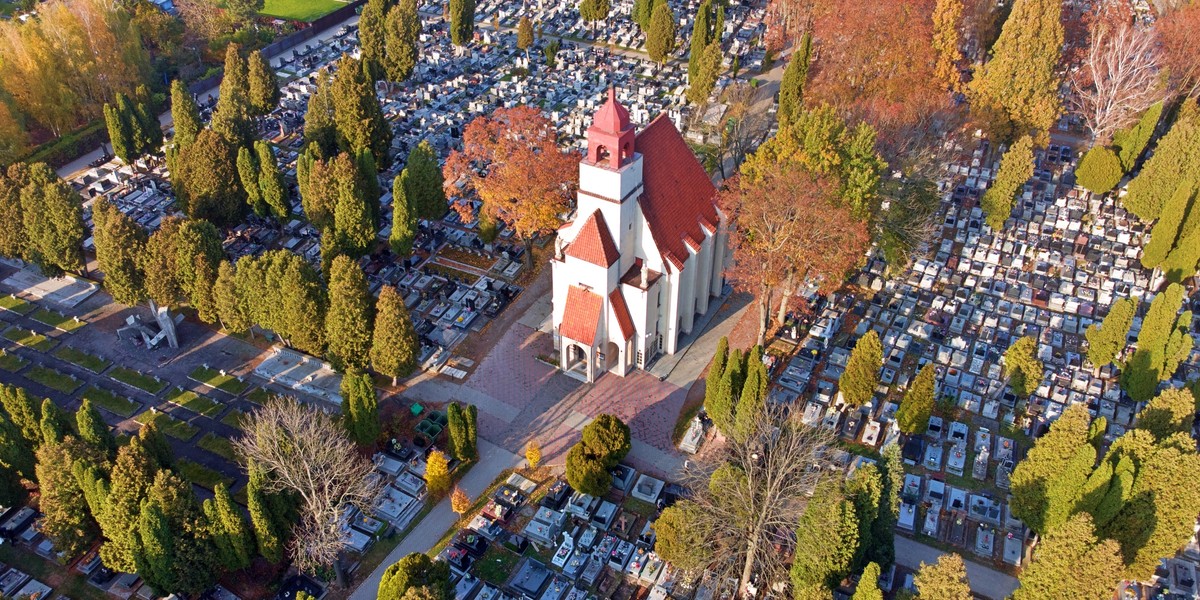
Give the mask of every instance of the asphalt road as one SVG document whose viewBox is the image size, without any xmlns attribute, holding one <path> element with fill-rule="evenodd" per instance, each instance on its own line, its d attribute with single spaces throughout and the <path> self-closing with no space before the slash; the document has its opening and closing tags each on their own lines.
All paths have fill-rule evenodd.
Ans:
<svg viewBox="0 0 1200 600">
<path fill-rule="evenodd" d="M 1020 585 L 1015 577 L 969 560 L 963 557 L 971 589 L 975 594 L 995 600 L 1006 598 Z M 897 564 L 914 570 L 920 568 L 922 563 L 932 564 L 945 553 L 938 549 L 895 534 L 895 555 Z"/>
</svg>

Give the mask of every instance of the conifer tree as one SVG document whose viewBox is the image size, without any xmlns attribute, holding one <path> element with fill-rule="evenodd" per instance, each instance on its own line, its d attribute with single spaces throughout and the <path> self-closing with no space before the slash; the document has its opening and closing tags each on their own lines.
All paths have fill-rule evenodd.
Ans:
<svg viewBox="0 0 1200 600">
<path fill-rule="evenodd" d="M 464 411 L 467 439 L 466 449 L 467 455 L 467 460 L 474 460 L 478 457 L 477 442 L 477 420 L 478 414 L 477 407 L 472 404 L 468 404 Z"/>
<path fill-rule="evenodd" d="M 139 543 L 135 556 L 140 573 L 153 588 L 163 593 L 195 595 L 211 587 L 215 578 L 215 548 L 201 510 L 197 505 L 190 485 L 169 471 L 164 470 L 158 472 L 147 494 L 147 500 L 140 511 L 138 533 Z M 146 519 L 148 508 L 153 518 Z"/>
<path fill-rule="evenodd" d="M 73 457 L 66 444 L 75 443 L 73 439 L 62 443 L 57 442 L 44 444 L 37 452 L 37 480 L 39 484 L 39 509 L 42 515 L 38 525 L 39 531 L 53 542 L 56 550 L 68 558 L 76 556 L 90 547 L 97 537 L 98 527 L 92 518 L 82 490 L 72 472 Z"/>
<path fill-rule="evenodd" d="M 1193 427 L 1196 410 L 1196 400 L 1189 390 L 1178 388 L 1171 388 L 1165 390 L 1148 402 L 1138 415 L 1136 424 L 1137 428 L 1150 432 L 1156 440 L 1162 441 L 1178 433 L 1190 433 Z"/>
<path fill-rule="evenodd" d="M 23 438 L 18 428 L 5 415 L 0 415 L 0 465 L 27 479 L 36 480 L 36 474 L 35 470 L 36 462 L 35 456 L 31 447 Z"/>
<path fill-rule="evenodd" d="M 416 223 L 415 208 L 410 202 L 407 192 L 408 169 L 404 169 L 394 180 L 393 187 L 392 209 L 393 209 L 392 227 L 389 238 L 389 243 L 393 252 L 400 257 L 407 257 L 412 251 L 412 246 L 416 231 Z"/>
<path fill-rule="evenodd" d="M 879 371 L 883 366 L 882 347 L 877 333 L 872 329 L 859 339 L 851 353 L 844 371 L 839 381 L 839 389 L 844 400 L 851 406 L 863 406 L 872 401 L 876 388 L 879 384 Z"/>
<path fill-rule="evenodd" d="M 1119 158 L 1113 151 L 1104 146 L 1097 145 L 1088 151 L 1080 161 L 1076 170 L 1077 183 L 1095 194 L 1105 194 L 1112 190 L 1120 181 L 1124 174 Z"/>
<path fill-rule="evenodd" d="M 1176 112 L 1177 116 L 1169 129 L 1156 143 L 1153 154 L 1145 163 L 1137 176 L 1129 184 L 1126 195 L 1121 198 L 1124 208 L 1146 223 L 1158 219 L 1170 197 L 1175 193 L 1180 182 L 1200 180 L 1200 102 L 1195 98 L 1185 98 Z"/>
<path fill-rule="evenodd" d="M 935 402 L 936 380 L 935 382 L 936 370 L 933 363 L 927 363 L 917 374 L 913 379 L 896 414 L 896 422 L 901 431 L 907 435 L 923 435 L 928 427 L 929 420 L 932 415 Z"/>
<path fill-rule="evenodd" d="M 102 514 L 96 515 L 105 539 L 100 551 L 104 564 L 111 569 L 123 572 L 132 572 L 139 567 L 135 558 L 139 550 L 138 525 L 142 502 L 146 497 L 157 469 L 137 438 L 132 438 L 129 443 L 119 449 L 111 474 L 109 487 Z"/>
<path fill-rule="evenodd" d="M 1094 459 L 1094 449 L 1088 444 L 1089 416 L 1086 404 L 1071 405 L 1055 420 L 1046 434 L 1039 438 L 1025 458 L 1016 465 L 1011 478 L 1012 501 L 1010 505 L 1014 515 L 1023 521 L 1035 531 L 1043 534 L 1051 529 L 1047 520 L 1050 515 L 1061 516 L 1076 500 L 1083 487 L 1082 482 L 1076 490 L 1069 489 L 1076 483 L 1079 470 L 1069 471 L 1068 467 L 1078 467 L 1075 456 L 1086 448 L 1092 450 L 1093 462 L 1086 465 L 1082 470 L 1085 480 L 1090 473 Z M 1049 491 L 1056 487 L 1060 493 L 1057 497 L 1051 497 Z M 1065 478 L 1066 485 L 1055 486 L 1055 482 Z"/>
<path fill-rule="evenodd" d="M 1154 298 L 1143 320 L 1137 343 L 1137 350 L 1124 366 L 1121 376 L 1121 386 L 1137 402 L 1147 401 L 1153 396 L 1159 382 L 1170 378 L 1190 350 L 1194 342 L 1190 333 L 1191 311 L 1178 312 L 1184 300 L 1183 286 L 1172 283 Z"/>
<path fill-rule="evenodd" d="M 132 105 L 132 117 L 136 127 L 141 155 L 156 154 L 161 151 L 163 144 L 163 135 L 162 128 L 157 116 L 157 112 L 150 103 L 148 90 L 143 86 L 139 86 L 138 102 Z"/>
<path fill-rule="evenodd" d="M 1044 364 L 1037 358 L 1038 346 L 1037 340 L 1030 336 L 1025 336 L 1012 343 L 1005 353 L 1004 357 L 1005 371 L 1009 379 L 1009 384 L 1015 394 L 1019 397 L 1025 398 L 1034 392 L 1041 383 L 1044 376 Z"/>
<path fill-rule="evenodd" d="M 386 19 L 389 7 L 387 0 L 367 0 L 360 13 L 358 28 L 359 46 L 364 67 L 374 82 L 384 77 L 384 65 L 386 50 L 385 39 Z"/>
<path fill-rule="evenodd" d="M 224 257 L 223 236 L 212 223 L 197 219 L 190 219 L 181 223 L 175 237 L 175 275 L 184 296 L 199 310 L 197 300 L 205 301 L 200 294 L 211 294 L 211 287 L 215 279 L 217 266 Z"/>
<path fill-rule="evenodd" d="M 1113 596 L 1113 590 L 1121 576 L 1121 560 L 1116 543 L 1111 540 L 1097 540 L 1091 516 L 1079 513 L 1060 528 L 1045 535 L 1034 551 L 1033 561 L 1021 572 L 1019 588 L 1013 593 L 1012 600 L 1040 600 L 1046 598 L 1076 598 L 1080 600 L 1107 600 Z"/>
<path fill-rule="evenodd" d="M 1012 141 L 1023 135 L 1034 135 L 1041 146 L 1047 144 L 1049 131 L 1063 110 L 1059 96 L 1060 79 L 1058 69 L 1064 34 L 1061 18 L 1062 9 L 1060 0 L 1016 0 L 996 42 L 992 47 L 991 59 L 978 69 L 968 89 L 972 112 L 990 134 L 999 140 Z"/>
<path fill-rule="evenodd" d="M 93 236 L 95 252 L 100 269 L 105 275 L 103 284 L 106 290 L 117 302 L 129 306 L 135 306 L 146 299 L 144 275 L 138 264 L 148 239 L 146 231 L 134 220 L 103 198 L 98 198 L 93 204 Z"/>
<path fill-rule="evenodd" d="M 689 83 L 693 85 L 701 62 L 701 57 L 711 41 L 709 22 L 712 11 L 711 0 L 705 0 L 699 7 L 693 21 L 693 29 L 690 42 L 688 66 L 688 73 Z"/>
<path fill-rule="evenodd" d="M 880 471 L 875 465 L 867 464 L 856 469 L 845 482 L 845 494 L 854 506 L 859 528 L 858 537 L 859 541 L 851 568 L 852 572 L 865 567 L 869 561 L 869 553 L 874 542 L 874 533 L 875 521 L 878 517 L 883 499 L 884 485 Z"/>
<path fill-rule="evenodd" d="M 449 26 L 452 43 L 456 46 L 462 47 L 466 46 L 471 42 L 474 32 L 474 25 L 476 6 L 475 0 L 449 0 Z"/>
<path fill-rule="evenodd" d="M 168 216 L 161 221 L 159 227 L 147 239 L 145 250 L 139 258 L 139 267 L 143 274 L 145 287 L 148 298 L 157 305 L 169 308 L 177 306 L 182 295 L 176 271 L 176 240 L 183 220 L 176 217 Z"/>
<path fill-rule="evenodd" d="M 517 48 L 526 51 L 533 44 L 533 31 L 532 24 L 528 16 L 523 15 L 519 21 L 517 35 Z"/>
<path fill-rule="evenodd" d="M 812 52 L 812 37 L 810 32 L 806 31 L 801 38 L 798 47 L 793 53 L 785 70 L 780 84 L 777 117 L 778 122 L 781 127 L 789 125 L 797 118 L 802 110 L 804 93 Z"/>
<path fill-rule="evenodd" d="M 961 76 L 958 70 L 958 64 L 962 59 L 962 53 L 959 29 L 963 11 L 963 0 L 938 0 L 933 11 L 933 32 L 932 45 L 936 52 L 936 61 L 933 74 L 946 90 L 957 93 L 962 87 Z"/>
<path fill-rule="evenodd" d="M 747 362 L 746 373 L 743 385 L 739 395 L 734 418 L 734 438 L 740 440 L 749 440 L 755 433 L 755 429 L 766 409 L 767 390 L 769 383 L 769 377 L 761 357 L 762 353 L 761 347 L 755 346 L 750 353 Z"/>
<path fill-rule="evenodd" d="M 264 215 L 268 214 L 282 221 L 290 215 L 290 208 L 287 196 L 287 189 L 271 145 L 264 141 L 260 140 L 255 142 L 254 148 L 257 158 L 259 169 L 257 180 L 260 190 L 260 199 L 266 210 Z"/>
<path fill-rule="evenodd" d="M 895 560 L 894 535 L 899 516 L 900 496 L 903 486 L 905 473 L 899 444 L 891 444 L 883 449 L 881 462 L 877 463 L 880 472 L 881 490 L 878 513 L 873 520 L 870 539 L 867 543 L 866 558 L 884 567 L 892 565 Z"/>
<path fill-rule="evenodd" d="M 384 73 L 389 81 L 398 82 L 407 80 L 414 71 L 418 60 L 420 45 L 419 37 L 421 26 L 416 0 L 401 0 L 388 11 L 385 24 L 384 39 Z"/>
<path fill-rule="evenodd" d="M 22 387 L 11 385 L 4 385 L 0 390 L 0 405 L 5 413 L 18 430 L 22 439 L 32 452 L 40 446 L 42 439 L 40 403 Z"/>
<path fill-rule="evenodd" d="M 467 431 L 465 419 L 461 406 L 456 402 L 451 402 L 447 407 L 447 429 L 449 445 L 449 450 L 453 457 L 463 461 L 467 458 Z"/>
<path fill-rule="evenodd" d="M 243 309 L 242 303 L 239 298 L 236 283 L 236 272 L 234 266 L 227 260 L 222 260 L 218 267 L 217 275 L 213 288 L 213 302 L 222 326 L 225 330 L 234 333 L 241 333 L 249 330 L 251 324 Z"/>
<path fill-rule="evenodd" d="M 309 263 L 295 254 L 286 251 L 276 255 L 280 259 L 278 285 L 277 289 L 280 299 L 279 313 L 282 331 L 276 328 L 276 332 L 286 336 L 291 344 L 299 350 L 313 354 L 321 354 L 325 344 L 325 330 L 327 299 L 319 276 Z"/>
<path fill-rule="evenodd" d="M 329 307 L 326 320 L 326 338 L 328 342 L 328 358 L 336 369 L 344 371 L 351 368 L 364 369 L 368 366 L 372 335 L 373 308 L 369 289 L 361 268 L 355 260 L 345 256 L 338 256 L 333 262 L 329 277 Z"/>
<path fill-rule="evenodd" d="M 259 553 L 270 563 L 277 564 L 284 559 L 285 545 L 283 524 L 280 520 L 280 516 L 272 511 L 272 497 L 263 488 L 266 474 L 253 465 L 248 465 L 249 480 L 247 486 L 247 506 Z"/>
<path fill-rule="evenodd" d="M 248 75 L 246 63 L 240 56 L 238 43 L 230 43 L 226 49 L 223 78 L 220 85 L 218 98 L 210 124 L 211 129 L 222 137 L 229 144 L 236 148 L 249 145 L 253 135 L 252 127 L 249 120 L 251 112 Z"/>
<path fill-rule="evenodd" d="M 791 580 L 794 589 L 804 589 L 816 586 L 836 587 L 850 571 L 859 543 L 859 528 L 856 518 L 854 504 L 846 498 L 837 479 L 827 478 L 818 485 L 809 501 L 796 532 L 796 546 L 807 550 L 796 554 L 791 569 Z"/>
<path fill-rule="evenodd" d="M 234 571 L 249 567 L 254 556 L 254 542 L 249 528 L 239 509 L 235 505 L 227 486 L 222 482 L 214 486 L 214 498 L 204 502 L 204 511 L 211 527 L 219 539 L 224 541 L 217 544 L 225 546 L 229 553 L 223 557 L 222 564 L 228 571 Z"/>
<path fill-rule="evenodd" d="M 20 192 L 21 211 L 26 239 L 25 253 L 28 260 L 34 263 L 43 274 L 49 277 L 57 277 L 68 271 L 77 271 L 86 267 L 82 255 L 82 246 L 86 233 L 82 217 L 82 197 L 45 163 L 35 163 L 28 168 L 29 182 Z"/>
<path fill-rule="evenodd" d="M 1177 246 L 1186 224 L 1195 229 L 1194 220 L 1200 220 L 1195 214 L 1200 211 L 1193 205 L 1196 194 L 1195 181 L 1182 181 L 1165 204 L 1152 230 L 1149 242 L 1144 245 L 1141 260 L 1142 266 L 1147 269 L 1157 268 L 1163 263 L 1173 248 Z M 1185 217 L 1193 223 L 1185 224 Z"/>
<path fill-rule="evenodd" d="M 334 103 L 331 89 L 332 81 L 327 70 L 323 67 L 314 75 L 315 89 L 309 97 L 305 115 L 304 136 L 306 153 L 315 152 L 316 158 L 329 158 L 337 151 L 337 126 L 334 120 Z M 301 188 L 301 195 L 304 196 L 304 178 L 299 176 L 299 161 L 298 163 L 298 178 Z"/>
<path fill-rule="evenodd" d="M 182 149 L 190 145 L 196 138 L 203 126 L 196 104 L 193 97 L 183 82 L 177 79 L 171 82 L 171 111 L 174 133 L 173 142 L 178 149 Z"/>
<path fill-rule="evenodd" d="M 433 220 L 440 219 L 448 210 L 447 200 L 443 186 L 444 182 L 442 171 L 438 164 L 436 152 L 426 139 L 409 151 L 405 169 L 409 171 L 408 186 L 406 193 L 409 201 L 416 209 L 415 217 Z"/>
<path fill-rule="evenodd" d="M 420 344 L 403 299 L 394 287 L 385 285 L 381 289 L 376 305 L 376 320 L 370 355 L 373 368 L 382 375 L 392 377 L 392 385 L 396 385 L 397 379 L 406 376 L 414 370 L 420 350 Z"/>
<path fill-rule="evenodd" d="M 1085 334 L 1088 344 L 1087 352 L 1089 361 L 1098 368 L 1113 362 L 1117 358 L 1127 345 L 1127 339 L 1136 311 L 1136 302 L 1129 298 L 1123 298 L 1114 302 L 1108 313 L 1100 324 L 1094 324 L 1088 327 Z"/>
<path fill-rule="evenodd" d="M 131 164 L 138 158 L 135 141 L 133 137 L 132 125 L 129 119 L 129 115 L 121 111 L 119 101 L 116 105 L 106 104 L 102 106 L 109 139 L 114 155 L 127 165 Z M 120 93 L 117 98 L 125 98 Z"/>
<path fill-rule="evenodd" d="M 354 155 L 365 148 L 373 154 L 377 166 L 389 165 L 388 154 L 392 138 L 392 131 L 385 119 L 376 94 L 373 82 L 366 75 L 360 62 L 347 55 L 337 62 L 337 69 L 330 87 L 334 121 L 336 125 L 338 146 L 344 151 Z"/>
<path fill-rule="evenodd" d="M 266 214 L 266 208 L 263 202 L 259 180 L 260 172 L 256 153 L 249 147 L 240 147 L 237 152 L 236 166 L 240 182 L 246 193 L 246 200 L 249 207 L 257 214 L 261 216 Z"/>
<path fill-rule="evenodd" d="M 722 50 L 719 41 L 713 41 L 703 51 L 698 64 L 696 76 L 690 80 L 687 96 L 690 102 L 697 105 L 704 103 L 712 92 L 720 73 L 723 57 Z"/>
<path fill-rule="evenodd" d="M 859 580 L 856 588 L 851 600 L 883 600 L 883 594 L 879 587 L 878 582 L 880 575 L 880 568 L 878 564 L 872 562 L 867 564 Z"/>
<path fill-rule="evenodd" d="M 716 400 L 722 378 L 729 358 L 728 354 L 728 339 L 725 335 L 718 342 L 717 349 L 706 374 L 704 409 L 708 414 L 725 409 L 713 404 Z"/>
<path fill-rule="evenodd" d="M 370 448 L 379 436 L 380 430 L 376 392 L 369 374 L 353 369 L 342 377 L 341 392 L 344 405 L 347 409 L 343 419 L 350 438 L 361 446 Z"/>
<path fill-rule="evenodd" d="M 200 131 L 195 141 L 184 151 L 177 155 L 171 177 L 181 205 L 188 216 L 194 219 L 201 219 L 222 225 L 231 225 L 239 222 L 246 203 L 245 190 L 241 187 L 237 166 L 237 147 L 213 130 L 207 129 Z"/>
<path fill-rule="evenodd" d="M 965 565 L 960 555 L 953 553 L 946 553 L 941 555 L 936 563 L 928 564 L 922 563 L 913 581 L 923 597 L 944 600 L 973 600 L 974 596 L 971 592 L 965 569 Z"/>
<path fill-rule="evenodd" d="M 85 397 L 76 413 L 76 424 L 81 440 L 90 445 L 105 456 L 112 456 L 116 450 L 116 442 L 114 437 L 99 412 L 92 404 L 89 398 Z"/>
<path fill-rule="evenodd" d="M 268 61 L 259 50 L 255 50 L 247 57 L 248 99 L 250 114 L 257 116 L 269 114 L 277 107 L 280 99 L 280 92 L 276 76 Z"/>
<path fill-rule="evenodd" d="M 987 224 L 994 230 L 1000 231 L 1011 214 L 1016 195 L 1021 191 L 1024 185 L 1033 175 L 1034 166 L 1033 139 L 1027 135 L 1017 140 L 1004 154 L 994 184 L 985 192 L 981 202 Z"/>
<path fill-rule="evenodd" d="M 727 436 L 733 436 L 738 396 L 741 390 L 741 371 L 743 360 L 741 351 L 735 349 L 729 356 L 716 391 L 710 402 L 706 402 L 706 412 L 716 428 L 723 434 Z"/>
<path fill-rule="evenodd" d="M 42 445 L 49 444 L 57 444 L 62 442 L 65 436 L 73 433 L 72 427 L 64 412 L 51 399 L 47 398 L 42 400 L 40 426 L 42 434 Z"/>
<path fill-rule="evenodd" d="M 1112 146 L 1118 156 L 1123 172 L 1129 172 L 1135 169 L 1136 164 L 1149 142 L 1161 118 L 1163 111 L 1163 102 L 1161 101 L 1151 106 L 1141 117 L 1137 123 L 1128 128 L 1117 131 L 1113 137 Z"/>
<path fill-rule="evenodd" d="M 156 468 L 163 469 L 173 468 L 175 461 L 175 455 L 165 435 L 154 420 L 142 425 L 137 432 L 137 437 L 143 448 L 152 461 Z"/>
<path fill-rule="evenodd" d="M 646 37 L 646 49 L 652 61 L 663 64 L 675 50 L 676 40 L 676 23 L 674 14 L 668 3 L 664 1 L 656 4 L 652 14 L 649 31 Z"/>
</svg>

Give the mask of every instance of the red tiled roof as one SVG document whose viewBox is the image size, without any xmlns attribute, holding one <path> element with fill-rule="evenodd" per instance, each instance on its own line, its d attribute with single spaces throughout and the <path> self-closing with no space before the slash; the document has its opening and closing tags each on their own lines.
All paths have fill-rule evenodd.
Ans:
<svg viewBox="0 0 1200 600">
<path fill-rule="evenodd" d="M 634 332 L 634 325 L 622 293 L 619 287 L 611 292 L 609 296 L 610 305 L 615 315 L 623 335 L 622 339 L 627 340 L 631 338 Z"/>
<path fill-rule="evenodd" d="M 714 231 L 719 223 L 715 201 L 716 189 L 709 177 L 671 120 L 664 114 L 660 114 L 636 137 L 636 148 L 643 156 L 643 179 L 644 191 L 639 201 L 655 242 L 665 259 L 680 269 L 689 253 L 684 239 L 703 240 L 705 235 L 701 227 L 702 222 Z"/>
<path fill-rule="evenodd" d="M 565 250 L 567 255 L 583 260 L 592 264 L 607 267 L 618 261 L 620 256 L 602 213 L 598 209 L 589 216 Z"/>
<path fill-rule="evenodd" d="M 615 99 L 615 88 L 609 87 L 606 101 L 594 116 L 591 127 L 601 131 L 612 133 L 620 133 L 630 126 L 629 112 Z"/>
<path fill-rule="evenodd" d="M 590 344 L 595 342 L 596 334 L 603 308 L 603 297 L 579 286 L 569 286 L 562 323 L 560 327 L 560 334 L 564 337 L 574 341 Z"/>
</svg>

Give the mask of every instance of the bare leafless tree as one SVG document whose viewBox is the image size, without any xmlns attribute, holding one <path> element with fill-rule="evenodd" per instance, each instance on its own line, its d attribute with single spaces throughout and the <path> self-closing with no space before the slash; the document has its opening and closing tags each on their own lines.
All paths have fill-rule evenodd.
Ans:
<svg viewBox="0 0 1200 600">
<path fill-rule="evenodd" d="M 1128 124 L 1146 109 L 1164 96 L 1159 70 L 1160 54 L 1153 30 L 1139 27 L 1129 23 L 1111 24 L 1102 21 L 1092 32 L 1091 44 L 1083 58 L 1083 64 L 1072 80 L 1076 106 L 1097 143 L 1107 144 L 1115 132 Z"/>
<path fill-rule="evenodd" d="M 357 453 L 356 448 L 332 416 L 317 408 L 289 398 L 271 399 L 259 410 L 246 418 L 245 435 L 234 442 L 236 450 L 249 461 L 268 472 L 266 490 L 273 492 L 289 491 L 301 498 L 300 521 L 295 532 L 291 553 L 297 567 L 306 572 L 333 566 L 340 584 L 344 577 L 337 559 L 345 546 L 340 520 L 343 510 L 352 505 L 368 512 L 382 488 L 378 479 L 372 476 L 374 466 Z"/>
<path fill-rule="evenodd" d="M 739 595 L 745 595 L 748 585 L 755 583 L 760 589 L 786 581 L 791 542 L 809 496 L 826 465 L 825 454 L 833 439 L 828 431 L 803 425 L 795 413 L 788 417 L 780 409 L 767 409 L 756 424 L 755 433 L 742 443 L 728 438 L 720 451 L 687 471 L 685 480 L 693 493 L 697 510 L 688 512 L 696 522 L 691 525 L 704 532 L 715 560 L 712 569 L 718 581 L 737 580 Z"/>
</svg>

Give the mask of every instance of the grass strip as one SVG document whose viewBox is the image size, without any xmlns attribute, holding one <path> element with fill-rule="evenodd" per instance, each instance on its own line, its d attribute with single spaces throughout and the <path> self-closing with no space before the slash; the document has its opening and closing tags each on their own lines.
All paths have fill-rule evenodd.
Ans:
<svg viewBox="0 0 1200 600">
<path fill-rule="evenodd" d="M 71 394 L 81 386 L 83 382 L 69 375 L 60 372 L 54 369 L 38 365 L 31 368 L 23 374 L 28 379 L 65 394 Z"/>
<path fill-rule="evenodd" d="M 68 316 L 43 308 L 33 313 L 31 318 L 41 323 L 65 332 L 72 332 L 86 325 L 86 321 Z"/>
<path fill-rule="evenodd" d="M 85 390 L 82 396 L 91 401 L 91 403 L 112 413 L 125 418 L 132 416 L 140 407 L 140 403 L 121 396 L 102 388 L 93 386 Z"/>
<path fill-rule="evenodd" d="M 112 361 L 98 357 L 66 345 L 63 345 L 52 352 L 54 356 L 92 372 L 99 374 L 111 365 Z"/>
<path fill-rule="evenodd" d="M 185 442 L 191 439 L 198 433 L 199 429 L 196 427 L 162 412 L 153 412 L 148 410 L 134 418 L 138 422 L 144 424 L 155 422 L 156 426 L 165 434 Z"/>
<path fill-rule="evenodd" d="M 203 436 L 197 443 L 199 447 L 231 461 L 236 461 L 236 454 L 232 442 L 226 438 L 211 432 Z"/>
<path fill-rule="evenodd" d="M 38 308 L 34 304 L 17 297 L 9 295 L 9 296 L 0 297 L 0 309 L 10 311 L 22 315 L 26 315 Z"/>
<path fill-rule="evenodd" d="M 18 371 L 25 366 L 29 364 L 29 361 L 17 355 L 2 351 L 0 351 L 0 369 L 10 372 L 14 372 Z"/>
<path fill-rule="evenodd" d="M 177 473 L 190 482 L 211 490 L 219 483 L 225 483 L 227 487 L 232 485 L 233 479 L 225 476 L 214 470 L 198 463 L 185 459 L 179 459 L 175 463 L 173 468 Z"/>
<path fill-rule="evenodd" d="M 108 374 L 110 378 L 147 392 L 153 395 L 160 393 L 163 389 L 167 387 L 168 383 L 125 367 L 118 366 L 111 370 Z"/>
<path fill-rule="evenodd" d="M 57 342 L 40 334 L 18 327 L 14 326 L 4 332 L 3 336 L 7 339 L 17 344 L 43 352 L 47 352 L 56 346 Z"/>
<path fill-rule="evenodd" d="M 190 390 L 185 390 L 176 388 L 167 394 L 166 400 L 191 411 L 202 415 L 211 417 L 219 412 L 223 409 L 223 405 L 211 399 Z"/>
<path fill-rule="evenodd" d="M 219 371 L 207 367 L 201 366 L 192 371 L 189 375 L 189 378 L 200 383 L 236 396 L 241 394 L 251 386 L 231 375 L 223 374 Z"/>
</svg>

